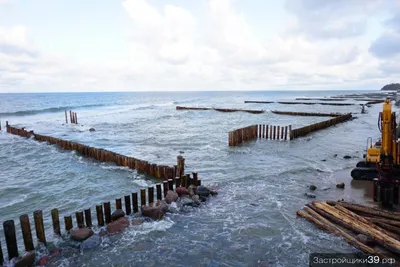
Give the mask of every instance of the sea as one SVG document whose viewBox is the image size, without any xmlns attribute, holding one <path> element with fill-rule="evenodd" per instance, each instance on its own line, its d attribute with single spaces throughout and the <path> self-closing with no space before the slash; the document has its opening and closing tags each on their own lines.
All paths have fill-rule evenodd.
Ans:
<svg viewBox="0 0 400 267">
<path fill-rule="evenodd" d="M 47 240 L 52 247 L 61 247 L 62 255 L 49 258 L 47 266 L 215 266 L 308 266 L 310 253 L 356 252 L 357 250 L 338 237 L 325 233 L 303 219 L 297 218 L 296 212 L 312 200 L 305 196 L 312 184 L 317 186 L 316 200 L 336 200 L 351 197 L 336 187 L 335 174 L 353 167 L 361 160 L 365 151 L 368 137 L 375 139 L 380 136 L 377 123 L 381 105 L 372 105 L 361 115 L 361 102 L 350 99 L 339 102 L 357 104 L 349 106 L 262 104 L 244 104 L 245 100 L 262 101 L 294 101 L 298 97 L 322 97 L 375 91 L 322 91 L 198 92 L 152 92 L 0 94 L 0 116 L 2 128 L 0 135 L 0 221 L 15 220 L 20 254 L 24 252 L 19 222 L 19 215 L 29 214 L 33 228 L 33 211 L 42 209 Z M 164 219 L 130 227 L 120 234 L 103 237 L 99 247 L 88 250 L 81 250 L 52 233 L 50 209 L 59 208 L 63 229 L 63 216 L 70 215 L 76 211 L 91 208 L 95 222 L 94 206 L 107 202 L 155 184 L 160 181 L 126 168 L 85 158 L 75 152 L 61 150 L 54 146 L 5 133 L 6 120 L 12 126 L 23 127 L 36 133 L 70 140 L 159 164 L 174 165 L 179 154 L 185 158 L 186 172 L 197 172 L 203 185 L 218 191 L 218 195 L 210 198 L 200 207 L 167 214 Z M 271 110 L 303 112 L 352 113 L 354 119 L 291 141 L 262 139 L 246 142 L 236 147 L 228 147 L 228 131 L 256 124 L 264 124 L 299 127 L 326 120 L 326 117 L 304 117 L 273 114 Z M 176 110 L 176 106 L 253 109 L 266 111 L 260 115 L 240 112 L 225 113 L 212 110 Z M 65 110 L 77 112 L 78 124 L 65 124 Z M 12 266 L 8 261 L 3 229 L 0 225 L 0 240 L 6 264 Z M 350 172 L 346 172 L 346 186 L 351 186 Z M 42 247 L 37 255 L 45 256 L 48 250 Z M 344 159 L 347 154 L 353 158 Z"/>
</svg>

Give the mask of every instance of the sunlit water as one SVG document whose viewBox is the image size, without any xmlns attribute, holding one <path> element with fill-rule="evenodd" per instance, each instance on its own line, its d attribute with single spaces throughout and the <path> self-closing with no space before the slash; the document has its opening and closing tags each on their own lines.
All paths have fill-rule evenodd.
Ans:
<svg viewBox="0 0 400 267">
<path fill-rule="evenodd" d="M 244 104 L 244 100 L 292 100 L 296 97 L 320 97 L 352 92 L 323 91 L 317 92 L 290 92 L 121 93 L 73 94 L 22 94 L 0 95 L 0 112 L 3 128 L 6 120 L 12 125 L 32 129 L 36 132 L 103 148 L 159 164 L 176 164 L 176 157 L 183 150 L 188 172 L 197 171 L 204 185 L 216 188 L 220 193 L 200 208 L 175 214 L 168 214 L 164 220 L 131 227 L 121 234 L 103 238 L 102 245 L 97 249 L 81 252 L 75 249 L 64 249 L 63 256 L 50 261 L 49 266 L 257 266 L 260 262 L 269 266 L 308 266 L 308 255 L 312 252 L 348 252 L 353 250 L 346 242 L 318 230 L 306 221 L 296 218 L 296 211 L 310 201 L 304 195 L 309 185 L 314 183 L 318 187 L 331 186 L 329 191 L 316 190 L 317 199 L 337 199 L 338 195 L 333 175 L 337 171 L 354 166 L 361 158 L 368 137 L 378 138 L 377 115 L 382 105 L 374 105 L 367 109 L 368 114 L 360 114 L 360 101 L 347 100 L 341 103 L 357 103 L 354 106 L 291 105 L 269 104 Z M 14 219 L 19 230 L 19 216 L 26 213 L 31 215 L 34 210 L 43 209 L 47 239 L 60 244 L 52 235 L 50 209 L 57 207 L 62 217 L 84 208 L 93 208 L 98 204 L 135 192 L 158 181 L 127 169 L 83 158 L 74 152 L 60 150 L 54 146 L 6 134 L 3 130 L 0 134 L 0 217 L 2 221 Z M 234 148 L 228 147 L 228 131 L 254 124 L 291 125 L 295 128 L 328 119 L 324 117 L 298 117 L 275 115 L 270 110 L 353 113 L 356 119 L 290 142 L 261 140 L 249 142 Z M 175 105 L 235 108 L 264 109 L 265 114 L 223 113 L 212 111 L 176 111 Z M 65 125 L 64 109 L 78 112 L 78 125 Z M 4 254 L 7 255 L 2 230 L 0 235 Z M 359 157 L 346 160 L 343 155 Z M 88 132 L 93 127 L 96 132 Z M 20 242 L 20 252 L 24 248 Z"/>
</svg>

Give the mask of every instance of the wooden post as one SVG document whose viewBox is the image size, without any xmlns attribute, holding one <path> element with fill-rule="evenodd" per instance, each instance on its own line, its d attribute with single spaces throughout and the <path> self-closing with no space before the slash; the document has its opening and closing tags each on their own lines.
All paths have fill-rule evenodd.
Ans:
<svg viewBox="0 0 400 267">
<path fill-rule="evenodd" d="M 293 126 L 289 125 L 289 140 L 293 140 L 292 127 Z"/>
<path fill-rule="evenodd" d="M 280 138 L 280 126 L 277 126 L 277 140 L 281 139 Z"/>
<path fill-rule="evenodd" d="M 17 242 L 16 238 L 15 225 L 13 220 L 8 220 L 3 223 L 3 226 L 5 237 L 7 248 L 9 261 L 10 260 L 14 258 L 19 256 L 18 251 Z"/>
<path fill-rule="evenodd" d="M 192 185 L 194 185 L 194 179 L 191 177 L 189 177 L 188 182 L 188 187 Z"/>
<path fill-rule="evenodd" d="M 77 226 L 80 228 L 84 228 L 84 224 L 83 211 L 79 211 L 75 213 L 76 217 Z"/>
<path fill-rule="evenodd" d="M 0 266 L 2 266 L 4 261 L 4 259 L 2 250 L 1 241 L 0 244 Z"/>
<path fill-rule="evenodd" d="M 177 172 L 176 176 L 182 177 L 184 173 L 184 171 L 185 159 L 180 155 L 178 156 L 177 157 Z"/>
<path fill-rule="evenodd" d="M 70 109 L 70 120 L 71 124 L 73 124 L 72 111 Z"/>
<path fill-rule="evenodd" d="M 265 138 L 266 134 L 266 125 L 264 124 L 261 126 L 263 127 L 262 134 L 262 138 Z"/>
<path fill-rule="evenodd" d="M 146 189 L 140 189 L 141 197 L 141 201 L 140 205 L 141 207 L 146 205 Z"/>
<path fill-rule="evenodd" d="M 199 178 L 198 183 L 197 187 L 198 186 L 201 186 L 201 180 Z"/>
<path fill-rule="evenodd" d="M 126 215 L 130 215 L 132 212 L 131 206 L 131 202 L 130 195 L 125 195 L 127 196 L 124 196 L 125 207 Z"/>
<path fill-rule="evenodd" d="M 68 233 L 73 227 L 72 218 L 72 217 L 73 216 L 64 216 L 65 228 Z"/>
<path fill-rule="evenodd" d="M 176 188 L 181 186 L 181 178 L 180 177 L 176 177 L 175 180 L 175 186 Z"/>
<path fill-rule="evenodd" d="M 46 245 L 46 241 L 44 228 L 43 221 L 43 215 L 41 210 L 38 210 L 34 212 L 34 219 L 36 232 L 38 241 Z"/>
<path fill-rule="evenodd" d="M 276 126 L 273 126 L 274 130 L 273 128 L 273 140 L 276 140 Z"/>
<path fill-rule="evenodd" d="M 65 109 L 65 116 L 66 124 L 68 124 L 68 122 L 67 111 Z"/>
<path fill-rule="evenodd" d="M 102 205 L 96 205 L 96 210 L 98 225 L 100 226 L 104 226 L 104 219 Z"/>
<path fill-rule="evenodd" d="M 122 202 L 121 198 L 117 199 L 116 200 L 116 209 L 121 209 L 122 211 Z"/>
<path fill-rule="evenodd" d="M 52 221 L 53 225 L 53 229 L 55 234 L 60 236 L 61 235 L 60 226 L 59 217 L 59 213 L 58 209 L 55 208 L 51 210 Z M 29 221 L 29 218 L 28 219 Z M 22 223 L 21 224 L 22 226 Z"/>
<path fill-rule="evenodd" d="M 266 127 L 265 138 L 268 139 L 268 125 L 264 126 Z"/>
<path fill-rule="evenodd" d="M 111 209 L 110 202 L 105 202 L 104 204 L 103 202 L 104 210 L 105 220 L 105 224 L 109 224 L 111 221 Z"/>
<path fill-rule="evenodd" d="M 138 212 L 138 196 L 137 192 L 133 193 L 132 194 L 132 198 L 133 212 L 136 213 Z"/>
<path fill-rule="evenodd" d="M 192 173 L 193 177 L 193 185 L 196 186 L 197 186 L 198 177 L 198 173 L 196 172 L 194 172 Z"/>
<path fill-rule="evenodd" d="M 283 140 L 284 132 L 284 128 L 282 125 L 281 130 L 281 138 L 279 139 Z"/>
<path fill-rule="evenodd" d="M 91 211 L 90 207 L 89 209 L 85 209 L 84 211 L 85 217 L 86 226 L 88 227 L 92 227 Z"/>
<path fill-rule="evenodd" d="M 154 187 L 148 187 L 148 196 L 149 204 L 153 203 L 154 201 Z"/>
<path fill-rule="evenodd" d="M 166 197 L 169 186 L 168 185 L 168 181 L 163 181 L 163 191 L 164 199 Z"/>
<path fill-rule="evenodd" d="M 77 112 L 76 114 L 75 112 L 75 123 L 78 124 Z"/>
<path fill-rule="evenodd" d="M 25 215 L 20 216 L 20 221 L 23 238 L 24 242 L 25 250 L 28 251 L 33 251 L 34 249 L 33 241 L 30 224 L 29 220 L 29 216 L 25 214 Z"/>
<path fill-rule="evenodd" d="M 161 200 L 162 198 L 161 185 L 162 184 L 158 183 L 156 185 L 156 194 L 157 200 Z"/>
<path fill-rule="evenodd" d="M 288 128 L 286 125 L 285 127 L 284 140 L 287 140 L 287 132 Z"/>
<path fill-rule="evenodd" d="M 190 174 L 186 174 L 185 185 L 186 189 L 187 188 L 189 187 L 190 179 L 190 177 L 191 179 Z"/>
<path fill-rule="evenodd" d="M 168 190 L 174 191 L 173 190 L 173 179 L 168 179 Z"/>
<path fill-rule="evenodd" d="M 269 138 L 272 140 L 273 135 L 272 134 L 273 127 L 271 124 L 270 127 Z"/>
</svg>

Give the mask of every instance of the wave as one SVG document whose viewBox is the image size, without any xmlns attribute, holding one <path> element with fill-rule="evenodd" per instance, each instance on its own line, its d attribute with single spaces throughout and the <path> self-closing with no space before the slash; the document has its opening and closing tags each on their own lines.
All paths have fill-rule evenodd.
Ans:
<svg viewBox="0 0 400 267">
<path fill-rule="evenodd" d="M 103 104 L 89 104 L 91 105 L 86 105 L 68 106 L 54 107 L 42 109 L 32 110 L 25 110 L 14 112 L 8 112 L 0 113 L 0 116 L 18 116 L 33 115 L 45 113 L 52 113 L 75 109 L 82 108 L 99 107 L 106 106 Z"/>
</svg>

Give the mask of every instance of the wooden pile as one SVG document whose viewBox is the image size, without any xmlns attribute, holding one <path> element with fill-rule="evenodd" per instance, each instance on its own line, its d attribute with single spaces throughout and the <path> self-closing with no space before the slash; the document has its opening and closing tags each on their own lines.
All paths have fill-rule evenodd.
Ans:
<svg viewBox="0 0 400 267">
<path fill-rule="evenodd" d="M 333 201 L 320 202 L 314 201 L 303 208 L 303 210 L 297 210 L 297 215 L 313 223 L 319 228 L 342 237 L 350 244 L 358 248 L 365 253 L 375 255 L 384 258 L 392 258 L 397 255 L 400 256 L 400 213 L 383 210 L 358 204 L 341 201 L 337 202 Z M 371 240 L 368 242 L 362 241 L 360 237 L 356 236 L 361 234 Z"/>
<path fill-rule="evenodd" d="M 282 104 L 295 104 L 312 105 L 316 105 L 314 104 L 322 105 L 326 105 L 343 106 L 347 106 L 356 105 L 352 103 L 327 103 L 311 102 L 286 102 L 288 101 L 282 102 L 283 101 L 277 103 Z"/>
<path fill-rule="evenodd" d="M 266 112 L 263 110 L 254 110 L 236 109 L 218 108 L 197 107 L 190 107 L 176 106 L 176 110 L 213 110 L 221 112 L 245 112 L 255 114 L 260 114 Z"/>
<path fill-rule="evenodd" d="M 276 111 L 271 111 L 272 113 L 282 115 L 300 116 L 310 116 L 335 117 L 339 117 L 344 115 L 345 114 L 335 113 L 319 113 L 301 112 L 296 112 L 282 111 L 278 111 L 274 110 Z"/>
</svg>

